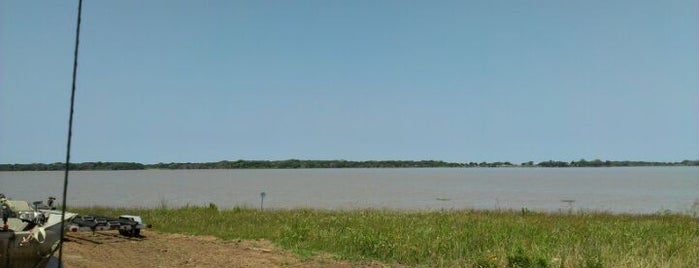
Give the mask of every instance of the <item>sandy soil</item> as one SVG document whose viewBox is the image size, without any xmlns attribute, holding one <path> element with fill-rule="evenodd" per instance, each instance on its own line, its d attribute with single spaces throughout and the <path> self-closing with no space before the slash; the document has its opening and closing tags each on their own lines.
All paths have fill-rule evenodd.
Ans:
<svg viewBox="0 0 699 268">
<path fill-rule="evenodd" d="M 294 254 L 264 240 L 255 241 L 247 240 L 225 241 L 209 236 L 191 236 L 175 234 L 163 234 L 145 229 L 142 233 L 143 237 L 138 239 L 128 239 L 111 232 L 93 234 L 89 232 L 79 233 L 69 233 L 68 240 L 64 243 L 63 256 L 64 266 L 69 268 L 88 267 L 234 267 L 386 267 L 379 263 L 371 263 L 363 265 L 354 264 L 344 261 L 339 261 L 329 256 L 315 256 L 306 260 L 301 260 Z"/>
</svg>

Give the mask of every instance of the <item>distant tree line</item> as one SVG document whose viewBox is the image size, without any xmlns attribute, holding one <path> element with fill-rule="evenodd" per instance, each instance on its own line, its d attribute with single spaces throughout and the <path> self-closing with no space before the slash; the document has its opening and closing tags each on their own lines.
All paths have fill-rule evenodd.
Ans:
<svg viewBox="0 0 699 268">
<path fill-rule="evenodd" d="M 419 161 L 358 161 L 336 160 L 303 160 L 291 159 L 289 160 L 272 161 L 264 160 L 250 160 L 224 161 L 205 163 L 160 163 L 151 165 L 147 165 L 147 168 L 164 169 L 288 169 L 311 168 L 406 168 L 411 167 L 415 168 L 424 167 L 461 167 L 464 165 L 457 163 L 450 163 L 442 161 L 427 160 Z"/>
<path fill-rule="evenodd" d="M 597 159 L 589 161 L 582 159 L 581 160 L 568 162 L 550 160 L 536 164 L 536 166 L 543 167 L 628 167 L 651 166 L 699 166 L 699 160 L 686 160 L 679 162 L 660 162 L 638 161 L 610 161 L 608 160 L 604 161 Z"/>
<path fill-rule="evenodd" d="M 514 164 L 510 162 L 481 162 L 457 163 L 431 160 L 413 161 L 399 161 L 395 160 L 381 161 L 358 161 L 336 160 L 303 160 L 292 159 L 275 161 L 265 160 L 248 160 L 226 161 L 199 163 L 169 163 L 145 164 L 130 162 L 94 162 L 70 163 L 70 170 L 132 170 L 155 169 L 292 169 L 315 168 L 418 168 L 441 167 L 487 167 L 491 168 L 502 167 L 624 167 L 655 166 L 699 166 L 699 160 L 686 160 L 679 162 L 618 161 L 603 161 L 598 159 L 589 161 L 583 159 L 569 162 L 552 160 L 536 163 L 530 161 L 519 164 Z M 33 163 L 31 164 L 0 164 L 0 171 L 50 171 L 65 170 L 65 163 L 46 164 L 42 163 Z"/>
<path fill-rule="evenodd" d="M 128 162 L 85 162 L 81 163 L 70 163 L 70 170 L 139 170 L 146 169 L 146 165 L 140 163 Z M 22 164 L 0 164 L 0 171 L 52 171 L 65 170 L 65 163 L 60 163 L 56 163 L 46 164 L 42 163 Z"/>
</svg>

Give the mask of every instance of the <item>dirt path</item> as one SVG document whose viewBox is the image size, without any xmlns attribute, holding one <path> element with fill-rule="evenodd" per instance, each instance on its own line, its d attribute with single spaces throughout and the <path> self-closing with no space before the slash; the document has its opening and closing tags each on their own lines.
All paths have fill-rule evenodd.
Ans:
<svg viewBox="0 0 699 268">
<path fill-rule="evenodd" d="M 292 253 L 276 246 L 270 242 L 262 240 L 258 241 L 245 240 L 233 241 L 225 241 L 209 236 L 190 236 L 175 234 L 164 234 L 144 230 L 142 239 L 125 239 L 109 233 L 100 234 L 84 233 L 71 233 L 67 238 L 71 241 L 64 242 L 63 258 L 65 267 L 75 268 L 82 267 L 227 267 L 385 267 L 377 262 L 365 265 L 358 265 L 328 257 L 317 256 L 307 260 L 301 260 Z"/>
</svg>

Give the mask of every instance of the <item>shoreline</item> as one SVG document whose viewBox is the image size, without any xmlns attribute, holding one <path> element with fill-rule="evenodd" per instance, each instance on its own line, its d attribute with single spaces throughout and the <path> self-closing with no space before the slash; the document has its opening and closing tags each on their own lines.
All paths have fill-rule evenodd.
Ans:
<svg viewBox="0 0 699 268">
<path fill-rule="evenodd" d="M 195 208 L 210 208 L 220 211 L 253 210 L 257 210 L 263 212 L 282 212 L 309 211 L 335 213 L 378 212 L 387 212 L 409 214 L 432 213 L 486 213 L 521 214 L 537 214 L 553 216 L 579 216 L 583 215 L 604 216 L 646 217 L 649 216 L 687 216 L 699 219 L 699 199 L 692 205 L 694 206 L 685 211 L 675 211 L 667 209 L 653 212 L 619 212 L 600 210 L 570 209 L 561 209 L 554 211 L 539 209 L 533 209 L 524 207 L 516 209 L 512 209 L 502 208 L 498 209 L 454 208 L 411 208 L 369 207 L 341 208 L 301 207 L 280 208 L 272 207 L 266 207 L 260 210 L 259 206 L 246 205 L 240 206 L 232 206 L 222 207 L 214 203 L 202 204 L 189 204 L 178 206 L 163 204 L 151 206 L 71 206 L 68 210 L 75 209 L 80 211 L 97 209 L 111 211 L 134 210 L 177 210 Z"/>
<path fill-rule="evenodd" d="M 669 214 L 649 215 L 634 215 L 543 213 L 527 211 L 447 211 L 409 212 L 381 210 L 335 211 L 305 209 L 291 210 L 263 210 L 247 208 L 219 209 L 214 206 L 189 207 L 180 208 L 132 209 L 101 208 L 97 207 L 74 209 L 77 213 L 141 215 L 146 223 L 153 224 L 153 230 L 158 232 L 200 236 L 214 236 L 224 241 L 253 240 L 267 240 L 300 256 L 309 256 L 320 252 L 330 254 L 341 260 L 356 263 L 371 261 L 400 266 L 465 266 L 506 267 L 523 260 L 532 263 L 541 263 L 557 267 L 577 267 L 592 263 L 599 266 L 624 267 L 696 267 L 699 263 L 699 219 L 684 215 Z"/>
</svg>

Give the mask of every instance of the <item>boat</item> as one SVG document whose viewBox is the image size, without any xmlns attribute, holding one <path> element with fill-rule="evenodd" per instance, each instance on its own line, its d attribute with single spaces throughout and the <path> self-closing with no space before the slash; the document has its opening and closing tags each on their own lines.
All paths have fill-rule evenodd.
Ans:
<svg viewBox="0 0 699 268">
<path fill-rule="evenodd" d="M 2 219 L 3 223 L 0 229 L 0 267 L 15 267 L 19 268 L 28 267 L 46 267 L 54 253 L 59 247 L 61 236 L 61 226 L 68 226 L 68 222 L 78 215 L 75 213 L 65 212 L 64 224 L 61 224 L 63 210 L 57 210 L 53 205 L 55 198 L 49 198 L 47 205 L 40 201 L 31 203 L 20 200 L 11 200 L 0 193 L 0 200 Z"/>
</svg>

